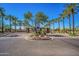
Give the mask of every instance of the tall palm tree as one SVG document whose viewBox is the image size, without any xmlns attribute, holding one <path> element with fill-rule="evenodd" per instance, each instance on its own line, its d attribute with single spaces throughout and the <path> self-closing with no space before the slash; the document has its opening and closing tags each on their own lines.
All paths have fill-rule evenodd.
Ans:
<svg viewBox="0 0 79 59">
<path fill-rule="evenodd" d="M 48 18 L 49 17 L 42 12 L 38 12 L 35 16 L 35 27 L 38 28 L 39 27 L 40 28 L 40 25 L 44 25 L 48 20 L 47 21 Z M 38 24 L 39 26 L 37 26 Z M 37 32 L 37 29 L 36 30 Z"/>
<path fill-rule="evenodd" d="M 5 9 L 1 7 L 0 8 L 0 16 L 2 20 L 2 34 L 4 31 L 4 21 L 5 13 Z"/>
<path fill-rule="evenodd" d="M 24 19 L 23 24 L 27 32 L 29 32 L 29 28 L 28 27 L 30 26 L 29 21 L 25 20 Z"/>
<path fill-rule="evenodd" d="M 65 17 L 67 17 L 69 22 L 69 31 L 71 34 L 71 21 L 70 17 L 71 15 L 71 11 L 69 9 L 71 8 L 66 8 L 64 11 Z"/>
<path fill-rule="evenodd" d="M 55 28 L 54 24 L 58 21 L 56 20 L 57 18 L 53 19 L 52 18 L 51 22 L 53 25 L 53 30 L 54 32 Z"/>
<path fill-rule="evenodd" d="M 20 20 L 18 20 L 18 24 L 20 28 L 19 27 L 20 31 L 22 31 L 22 27 L 21 29 L 23 22 Z"/>
<path fill-rule="evenodd" d="M 71 24 L 70 13 L 71 12 L 67 11 L 67 16 L 69 20 L 69 31 L 71 34 Z"/>
<path fill-rule="evenodd" d="M 75 25 L 74 14 L 77 12 L 75 12 L 77 7 L 79 7 L 79 5 L 78 5 L 74 3 L 67 5 L 67 9 L 70 15 L 71 13 L 72 17 L 72 26 L 73 34 L 75 34 L 74 30 L 75 32 Z"/>
<path fill-rule="evenodd" d="M 26 28 L 28 24 L 29 25 L 30 25 L 30 21 L 31 21 L 33 26 L 33 22 L 31 18 L 32 18 L 32 13 L 30 12 L 28 12 L 24 14 L 24 17 L 25 21 L 24 19 L 25 23 L 24 21 Z M 27 28 L 28 30 L 29 33 L 29 28 Z"/>
<path fill-rule="evenodd" d="M 63 23 L 63 32 L 65 32 L 65 24 L 64 20 L 66 16 L 66 10 L 64 10 L 60 15 L 61 20 Z"/>
<path fill-rule="evenodd" d="M 42 12 L 38 12 L 35 16 L 36 22 L 39 23 L 43 24 L 48 21 L 48 16 L 46 15 Z"/>
<path fill-rule="evenodd" d="M 58 28 L 60 34 L 60 20 L 61 22 L 60 17 L 58 17 L 57 19 L 56 17 L 57 24 L 58 22 Z"/>
<path fill-rule="evenodd" d="M 51 26 L 52 20 L 49 20 L 48 23 L 48 29 L 47 27 L 48 31 L 47 30 L 48 34 L 50 32 L 50 28 Z"/>
<path fill-rule="evenodd" d="M 16 27 L 18 22 L 17 21 L 17 17 L 13 16 L 12 18 L 13 20 L 13 24 L 15 27 L 15 33 L 16 31 Z"/>
<path fill-rule="evenodd" d="M 6 19 L 8 19 L 10 23 L 9 22 L 10 28 L 10 33 L 12 29 L 12 24 L 13 16 L 12 15 L 8 15 L 7 14 Z"/>
<path fill-rule="evenodd" d="M 54 30 L 54 22 L 52 23 L 53 25 L 53 32 Z"/>
<path fill-rule="evenodd" d="M 56 21 L 56 19 L 52 19 L 51 21 L 53 28 L 53 33 L 54 31 L 55 27 L 54 29 L 54 24 Z"/>
</svg>

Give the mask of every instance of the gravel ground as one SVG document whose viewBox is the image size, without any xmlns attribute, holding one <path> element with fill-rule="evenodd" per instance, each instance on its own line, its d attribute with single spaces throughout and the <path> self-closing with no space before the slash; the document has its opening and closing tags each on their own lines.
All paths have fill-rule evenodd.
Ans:
<svg viewBox="0 0 79 59">
<path fill-rule="evenodd" d="M 60 37 L 62 38 L 57 37 L 53 37 L 52 40 L 31 40 L 27 37 L 29 37 L 29 34 L 23 33 L 11 33 L 6 37 L 0 37 L 0 55 L 5 56 L 79 56 L 79 38 L 73 38 L 73 39 L 65 37 Z M 18 35 L 16 36 L 14 38 L 14 35 Z M 13 38 L 12 36 L 13 34 Z"/>
</svg>

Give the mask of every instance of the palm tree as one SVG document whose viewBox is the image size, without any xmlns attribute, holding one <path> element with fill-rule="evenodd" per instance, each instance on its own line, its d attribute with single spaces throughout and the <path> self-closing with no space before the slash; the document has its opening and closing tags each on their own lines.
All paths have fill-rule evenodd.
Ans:
<svg viewBox="0 0 79 59">
<path fill-rule="evenodd" d="M 72 26 L 73 34 L 76 34 L 74 33 L 75 29 L 75 25 L 74 14 L 77 12 L 75 12 L 77 7 L 79 7 L 77 4 L 69 4 L 67 7 L 67 9 L 70 15 L 71 13 L 72 17 Z"/>
<path fill-rule="evenodd" d="M 52 24 L 53 28 L 53 32 L 55 28 L 54 29 L 54 24 L 56 21 L 56 19 L 52 19 L 51 22 L 53 25 Z"/>
<path fill-rule="evenodd" d="M 57 23 L 58 21 L 58 28 L 60 34 L 60 20 L 61 22 L 60 18 L 61 17 L 57 18 L 56 19 Z"/>
<path fill-rule="evenodd" d="M 64 19 L 66 16 L 66 10 L 64 10 L 63 13 L 60 14 L 61 21 L 63 22 L 63 32 L 65 32 L 65 24 Z"/>
<path fill-rule="evenodd" d="M 52 23 L 53 25 L 53 32 L 54 30 L 54 22 Z"/>
<path fill-rule="evenodd" d="M 35 25 L 36 31 L 37 33 L 37 28 L 40 28 L 40 25 L 44 25 L 48 20 L 47 21 L 48 18 L 49 17 L 42 12 L 38 12 L 35 16 Z M 37 25 L 38 25 L 38 26 L 37 27 Z"/>
<path fill-rule="evenodd" d="M 18 25 L 17 19 L 14 15 L 12 18 L 13 20 L 13 24 L 15 27 L 15 31 L 16 33 L 16 29 L 17 23 Z"/>
<path fill-rule="evenodd" d="M 33 22 L 31 18 L 32 18 L 32 13 L 30 12 L 28 12 L 24 14 L 24 17 L 25 21 L 24 19 L 25 23 L 24 21 L 26 28 L 28 24 L 29 25 L 30 25 L 30 21 L 31 21 L 33 26 Z M 29 33 L 29 28 L 27 28 L 28 30 Z"/>
<path fill-rule="evenodd" d="M 67 16 L 69 20 L 69 31 L 71 34 L 71 24 L 70 13 L 71 12 L 67 11 Z"/>
<path fill-rule="evenodd" d="M 48 18 L 49 17 L 42 12 L 38 12 L 35 16 L 36 22 L 39 23 L 43 24 L 49 20 L 47 20 Z"/>
<path fill-rule="evenodd" d="M 24 19 L 23 24 L 27 32 L 29 32 L 28 25 L 29 27 L 29 23 L 26 19 L 25 21 Z"/>
<path fill-rule="evenodd" d="M 0 16 L 2 20 L 2 34 L 4 31 L 4 21 L 5 13 L 5 9 L 1 7 L 0 8 Z"/>
<path fill-rule="evenodd" d="M 47 25 L 48 25 L 47 31 L 48 30 L 47 32 L 49 33 L 50 32 L 51 22 L 53 20 L 49 20 Z"/>
<path fill-rule="evenodd" d="M 9 22 L 10 28 L 10 33 L 12 29 L 12 22 L 13 18 L 12 20 L 13 16 L 12 15 L 8 15 L 7 14 L 6 19 L 9 19 L 10 24 Z"/>
<path fill-rule="evenodd" d="M 20 20 L 18 20 L 18 25 L 20 26 L 19 30 L 20 28 L 20 32 L 22 30 L 21 27 L 22 26 L 23 22 Z"/>
<path fill-rule="evenodd" d="M 71 18 L 70 20 L 71 13 L 69 9 L 71 8 L 66 8 L 64 11 L 65 17 L 67 17 L 69 22 L 69 31 L 71 34 Z"/>
<path fill-rule="evenodd" d="M 53 24 L 53 32 L 55 30 L 55 26 L 54 25 L 57 21 L 56 19 L 52 19 L 51 22 Z"/>
</svg>

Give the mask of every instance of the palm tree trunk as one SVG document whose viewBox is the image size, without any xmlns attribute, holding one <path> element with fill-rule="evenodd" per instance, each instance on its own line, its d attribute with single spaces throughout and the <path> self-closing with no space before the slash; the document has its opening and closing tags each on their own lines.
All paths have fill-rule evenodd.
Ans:
<svg viewBox="0 0 79 59">
<path fill-rule="evenodd" d="M 69 31 L 71 34 L 71 23 L 70 18 L 70 14 L 68 15 L 69 21 Z"/>
<path fill-rule="evenodd" d="M 2 34 L 4 31 L 4 24 L 3 15 L 2 18 Z"/>
<path fill-rule="evenodd" d="M 74 32 L 75 30 L 75 28 L 74 23 L 75 25 L 74 20 L 74 9 L 72 9 L 72 20 L 73 32 L 73 36 L 75 34 Z"/>
<path fill-rule="evenodd" d="M 17 31 L 16 26 L 17 26 L 16 19 L 15 21 L 15 33 Z"/>
<path fill-rule="evenodd" d="M 21 30 L 21 25 L 20 27 L 20 32 Z"/>
<path fill-rule="evenodd" d="M 54 22 L 53 24 L 53 33 L 54 31 Z"/>
<path fill-rule="evenodd" d="M 58 22 L 58 27 L 59 25 L 58 29 L 59 27 L 59 34 L 60 32 L 60 22 Z"/>
<path fill-rule="evenodd" d="M 33 27 L 33 19 L 32 21 L 32 25 Z M 32 33 L 34 29 L 32 27 L 32 31 Z"/>
<path fill-rule="evenodd" d="M 37 23 L 35 19 L 35 31 L 37 34 L 37 28 L 36 27 Z"/>
<path fill-rule="evenodd" d="M 21 23 L 20 25 L 20 32 L 21 30 Z"/>
<path fill-rule="evenodd" d="M 50 23 L 49 25 L 49 34 L 50 32 Z"/>
<path fill-rule="evenodd" d="M 11 25 L 12 27 L 11 22 L 11 17 L 10 20 L 10 33 L 11 31 Z"/>
<path fill-rule="evenodd" d="M 64 31 L 62 32 L 65 32 L 65 27 L 64 18 L 63 21 L 63 29 Z"/>
<path fill-rule="evenodd" d="M 15 33 L 16 31 L 16 19 L 15 21 Z"/>
<path fill-rule="evenodd" d="M 16 24 L 15 26 L 15 33 L 16 31 Z"/>
</svg>

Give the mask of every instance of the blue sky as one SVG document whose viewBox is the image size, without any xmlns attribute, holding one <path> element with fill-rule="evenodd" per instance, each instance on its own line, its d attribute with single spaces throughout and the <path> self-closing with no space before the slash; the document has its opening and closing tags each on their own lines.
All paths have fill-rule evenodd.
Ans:
<svg viewBox="0 0 79 59">
<path fill-rule="evenodd" d="M 23 18 L 24 13 L 29 11 L 32 12 L 33 16 L 34 15 L 38 12 L 40 11 L 45 13 L 49 18 L 50 21 L 52 18 L 57 18 L 58 17 L 61 12 L 62 14 L 62 12 L 65 8 L 65 4 L 59 3 L 61 4 L 55 3 L 3 3 L 1 4 L 0 2 L 0 7 L 4 7 L 6 11 L 6 14 L 10 14 L 15 16 L 19 18 L 19 20 L 22 20 Z M 75 15 L 75 23 L 77 27 L 79 24 L 78 25 L 79 14 Z M 68 27 L 68 21 L 65 20 L 65 26 Z M 55 28 L 57 28 L 57 24 L 55 24 Z M 61 23 L 61 29 L 62 27 L 62 21 Z M 52 29 L 52 24 L 51 27 Z"/>
</svg>

